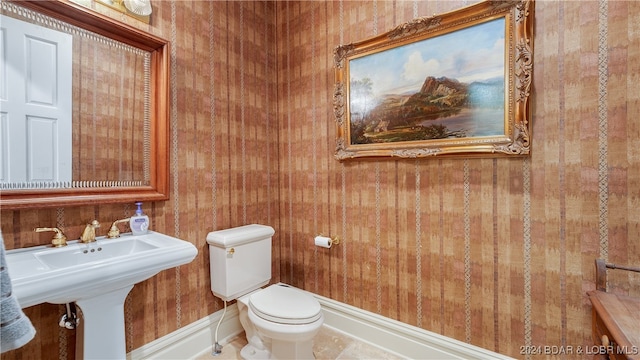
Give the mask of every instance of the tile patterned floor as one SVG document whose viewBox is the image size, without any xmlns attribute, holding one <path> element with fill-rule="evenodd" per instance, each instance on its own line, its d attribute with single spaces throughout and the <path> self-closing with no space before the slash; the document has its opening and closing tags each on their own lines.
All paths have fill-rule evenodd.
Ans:
<svg viewBox="0 0 640 360">
<path fill-rule="evenodd" d="M 314 340 L 314 352 L 316 359 L 376 359 L 393 360 L 401 358 L 386 352 L 376 347 L 353 338 L 325 326 L 323 326 Z M 241 349 L 247 342 L 243 334 L 234 339 L 228 344 L 224 345 L 221 354 L 214 356 L 209 354 L 196 359 L 199 360 L 222 360 L 241 359 L 240 354 Z"/>
</svg>

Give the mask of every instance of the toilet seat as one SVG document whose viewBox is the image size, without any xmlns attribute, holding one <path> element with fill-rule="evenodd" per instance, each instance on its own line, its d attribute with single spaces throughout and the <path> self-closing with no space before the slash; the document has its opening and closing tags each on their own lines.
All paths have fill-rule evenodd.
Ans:
<svg viewBox="0 0 640 360">
<path fill-rule="evenodd" d="M 283 285 L 272 285 L 251 295 L 249 299 L 249 307 L 257 316 L 267 321 L 283 324 L 308 324 L 317 321 L 322 317 L 320 304 L 314 297 L 302 291 Z"/>
</svg>

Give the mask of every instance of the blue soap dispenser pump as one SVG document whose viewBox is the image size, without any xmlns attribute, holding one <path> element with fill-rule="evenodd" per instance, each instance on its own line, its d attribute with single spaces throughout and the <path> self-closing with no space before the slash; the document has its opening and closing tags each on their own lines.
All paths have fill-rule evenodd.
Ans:
<svg viewBox="0 0 640 360">
<path fill-rule="evenodd" d="M 142 202 L 136 202 L 135 204 L 137 207 L 136 213 L 130 218 L 130 227 L 133 235 L 138 235 L 147 234 L 149 227 L 149 220 L 148 216 L 143 213 L 142 208 Z"/>
</svg>

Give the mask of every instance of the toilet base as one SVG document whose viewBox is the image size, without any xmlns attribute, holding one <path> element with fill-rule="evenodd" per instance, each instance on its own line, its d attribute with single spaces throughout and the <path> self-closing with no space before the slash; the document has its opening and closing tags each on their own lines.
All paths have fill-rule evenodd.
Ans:
<svg viewBox="0 0 640 360">
<path fill-rule="evenodd" d="M 265 349 L 263 350 L 256 349 L 253 345 L 247 343 L 241 350 L 240 355 L 243 360 L 264 360 L 271 359 L 271 352 Z"/>
</svg>

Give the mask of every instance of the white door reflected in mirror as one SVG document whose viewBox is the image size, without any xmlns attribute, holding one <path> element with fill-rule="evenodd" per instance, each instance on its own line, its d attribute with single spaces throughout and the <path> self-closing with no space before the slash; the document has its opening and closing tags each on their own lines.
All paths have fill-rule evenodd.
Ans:
<svg viewBox="0 0 640 360">
<path fill-rule="evenodd" d="M 1 16 L 3 40 L 0 44 L 1 93 L 0 100 L 0 183 L 23 183 L 46 182 L 57 183 L 72 182 L 72 62 L 73 40 L 72 35 L 15 19 L 5 16 Z"/>
</svg>

